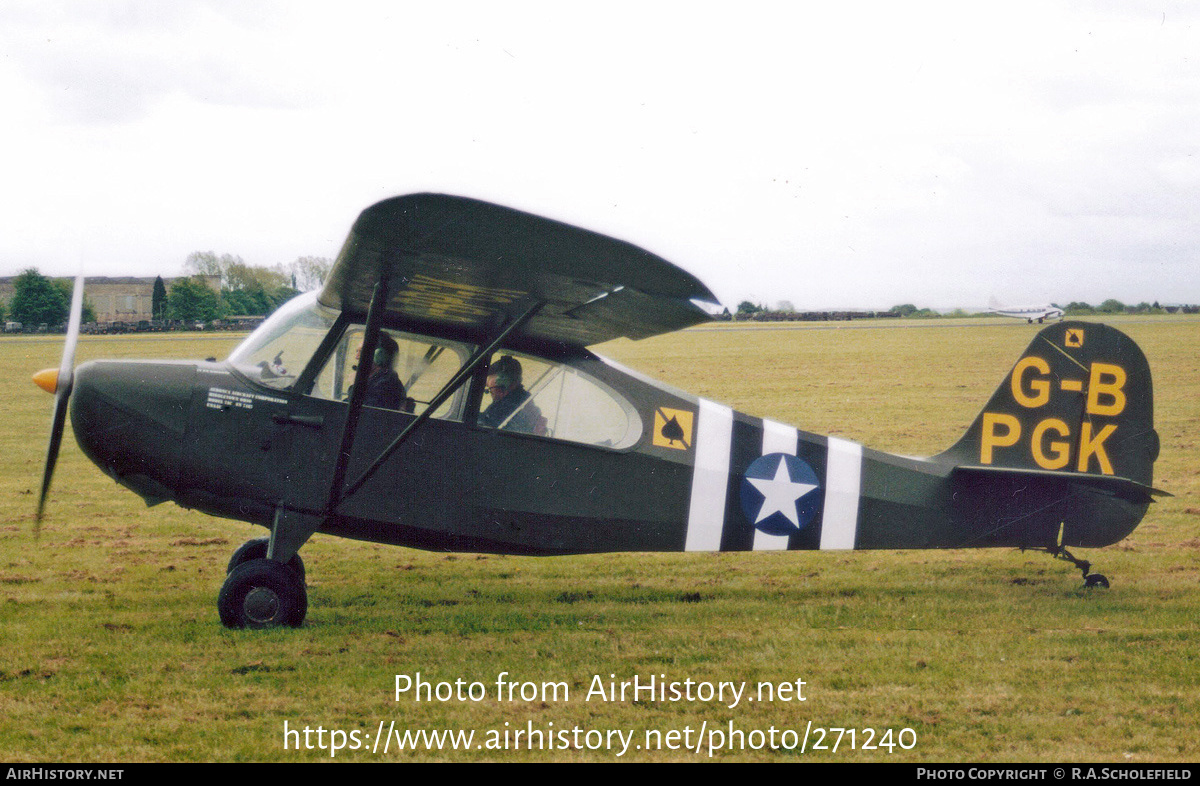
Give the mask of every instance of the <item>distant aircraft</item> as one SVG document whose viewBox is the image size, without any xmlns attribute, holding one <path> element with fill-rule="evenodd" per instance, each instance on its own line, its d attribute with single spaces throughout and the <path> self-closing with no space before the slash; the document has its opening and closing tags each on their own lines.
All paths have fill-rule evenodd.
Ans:
<svg viewBox="0 0 1200 786">
<path fill-rule="evenodd" d="M 1001 305 L 994 297 L 989 300 L 989 310 L 993 313 L 1008 317 L 1024 319 L 1029 323 L 1042 323 L 1047 319 L 1061 319 L 1064 315 L 1063 310 L 1051 304 L 1012 306 Z"/>
</svg>

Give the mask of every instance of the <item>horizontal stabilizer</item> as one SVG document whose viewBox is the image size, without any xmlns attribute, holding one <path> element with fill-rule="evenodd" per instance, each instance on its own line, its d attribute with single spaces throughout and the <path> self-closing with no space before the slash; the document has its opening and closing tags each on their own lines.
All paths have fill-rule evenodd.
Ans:
<svg viewBox="0 0 1200 786">
<path fill-rule="evenodd" d="M 1137 504 L 1154 502 L 1153 496 L 1174 496 L 1167 492 L 1123 477 L 1059 471 L 1024 469 L 1005 467 L 960 466 L 953 469 L 953 474 L 960 474 L 1000 477 L 1021 477 L 1040 478 L 1065 481 L 1077 485 L 1085 486 Z"/>
</svg>

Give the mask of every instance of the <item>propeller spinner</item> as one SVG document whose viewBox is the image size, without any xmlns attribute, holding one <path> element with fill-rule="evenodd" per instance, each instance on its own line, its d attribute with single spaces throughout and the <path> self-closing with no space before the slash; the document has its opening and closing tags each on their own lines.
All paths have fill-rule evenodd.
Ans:
<svg viewBox="0 0 1200 786">
<path fill-rule="evenodd" d="M 75 280 L 67 332 L 61 363 L 57 370 L 52 368 L 43 370 L 34 375 L 34 382 L 55 396 L 51 428 L 44 472 L 35 521 L 39 529 L 61 442 L 74 375 L 74 360 L 82 313 L 84 279 L 80 274 Z"/>
</svg>

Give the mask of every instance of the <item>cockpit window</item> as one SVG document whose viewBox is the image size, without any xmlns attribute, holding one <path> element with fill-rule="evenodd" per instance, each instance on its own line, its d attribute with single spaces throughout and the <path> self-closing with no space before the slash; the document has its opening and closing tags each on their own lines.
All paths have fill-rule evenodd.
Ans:
<svg viewBox="0 0 1200 786">
<path fill-rule="evenodd" d="M 229 362 L 248 377 L 267 386 L 282 390 L 292 387 L 297 377 L 309 362 L 335 321 L 337 313 L 316 304 L 316 293 L 309 293 L 292 299 L 283 305 L 238 346 L 229 357 Z"/>
<path fill-rule="evenodd" d="M 364 399 L 364 405 L 419 414 L 423 413 L 435 396 L 468 360 L 473 347 L 456 342 L 383 329 Z M 364 334 L 363 325 L 352 325 L 347 330 L 316 379 L 311 394 L 315 397 L 338 401 L 349 399 L 359 363 Z M 460 419 L 466 388 L 462 387 L 437 409 L 433 418 Z"/>
<path fill-rule="evenodd" d="M 617 393 L 606 385 L 573 367 L 515 353 L 501 352 L 493 356 L 489 365 L 485 392 L 478 422 L 481 426 L 619 449 L 634 445 L 641 438 L 642 424 L 636 410 Z"/>
</svg>

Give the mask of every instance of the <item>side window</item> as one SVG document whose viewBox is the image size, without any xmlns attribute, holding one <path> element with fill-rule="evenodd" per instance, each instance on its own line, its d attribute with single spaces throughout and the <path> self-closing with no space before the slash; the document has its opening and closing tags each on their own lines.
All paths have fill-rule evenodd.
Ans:
<svg viewBox="0 0 1200 786">
<path fill-rule="evenodd" d="M 504 352 L 493 356 L 488 369 L 487 384 L 479 420 L 483 426 L 619 449 L 634 445 L 641 436 L 642 426 L 635 409 L 611 388 L 572 367 L 528 356 Z"/>
<path fill-rule="evenodd" d="M 372 363 L 373 367 L 363 405 L 422 414 L 433 398 L 465 363 L 471 352 L 469 345 L 384 329 Z M 323 399 L 344 401 L 349 399 L 360 357 L 365 329 L 359 324 L 348 329 L 315 380 L 311 395 Z M 465 385 L 438 408 L 432 417 L 460 420 L 466 390 Z"/>
</svg>

